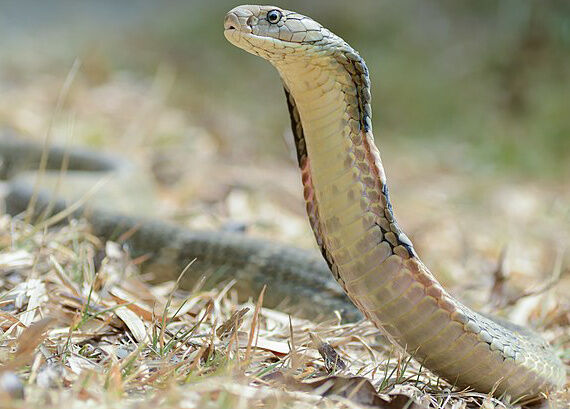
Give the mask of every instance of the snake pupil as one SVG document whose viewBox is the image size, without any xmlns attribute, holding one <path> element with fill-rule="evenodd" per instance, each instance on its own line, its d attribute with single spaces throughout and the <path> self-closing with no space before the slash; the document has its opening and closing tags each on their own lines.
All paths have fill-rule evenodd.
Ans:
<svg viewBox="0 0 570 409">
<path fill-rule="evenodd" d="M 281 12 L 278 10 L 270 10 L 267 15 L 267 19 L 270 23 L 274 24 L 280 21 L 280 20 L 282 16 Z"/>
</svg>

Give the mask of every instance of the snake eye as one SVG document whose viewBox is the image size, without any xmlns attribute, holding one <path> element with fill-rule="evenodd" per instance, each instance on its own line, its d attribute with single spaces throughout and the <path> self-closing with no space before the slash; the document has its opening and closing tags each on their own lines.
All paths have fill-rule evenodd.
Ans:
<svg viewBox="0 0 570 409">
<path fill-rule="evenodd" d="M 274 9 L 276 10 L 272 10 L 267 13 L 267 19 L 269 23 L 274 24 L 278 23 L 281 19 L 282 17 L 282 13 L 278 10 Z"/>
</svg>

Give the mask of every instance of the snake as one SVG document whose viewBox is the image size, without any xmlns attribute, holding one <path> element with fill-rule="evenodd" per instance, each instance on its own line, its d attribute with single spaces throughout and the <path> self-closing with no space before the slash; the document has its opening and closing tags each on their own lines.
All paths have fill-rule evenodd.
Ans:
<svg viewBox="0 0 570 409">
<path fill-rule="evenodd" d="M 481 392 L 514 398 L 538 396 L 559 389 L 565 380 L 565 368 L 553 349 L 535 332 L 500 318 L 479 314 L 452 297 L 420 260 L 412 243 L 396 222 L 379 153 L 372 134 L 370 81 L 367 66 L 359 54 L 340 38 L 309 17 L 272 6 L 239 6 L 228 13 L 224 20 L 224 34 L 231 43 L 270 62 L 281 74 L 293 133 L 309 222 L 322 254 L 232 231 L 195 231 L 162 220 L 126 214 L 115 207 L 117 197 L 103 195 L 104 206 L 64 195 L 56 189 L 40 187 L 29 178 L 40 168 L 44 176 L 59 176 L 62 168 L 66 169 L 62 184 L 75 177 L 83 184 L 108 177 L 120 181 L 120 194 L 127 196 L 128 188 L 142 173 L 129 161 L 93 150 L 55 146 L 42 146 L 9 129 L 0 130 L 0 179 L 4 181 L 4 210 L 16 218 L 33 219 L 40 226 L 47 227 L 76 218 L 87 219 L 94 235 L 107 240 L 119 241 L 132 256 L 146 259 L 140 266 L 143 272 L 150 272 L 157 282 L 179 279 L 182 288 L 194 289 L 199 281 L 207 287 L 231 278 L 242 299 L 258 295 L 267 283 L 264 306 L 281 306 L 283 300 L 301 316 L 313 319 L 316 314 L 340 311 L 344 320 L 353 321 L 366 317 L 379 328 L 379 333 L 409 353 L 425 367 L 457 386 L 466 386 Z"/>
<path fill-rule="evenodd" d="M 372 131 L 371 86 L 368 67 L 362 57 L 345 41 L 311 18 L 298 13 L 272 6 L 247 5 L 235 7 L 224 18 L 224 35 L 230 43 L 269 62 L 278 72 L 282 80 L 294 138 L 307 213 L 316 241 L 333 275 L 355 305 L 386 337 L 412 355 L 426 367 L 452 384 L 470 387 L 477 391 L 515 398 L 535 396 L 559 389 L 565 382 L 565 368 L 552 348 L 534 332 L 506 321 L 477 313 L 450 295 L 420 259 L 412 243 L 397 222 L 391 202 L 385 173 Z"/>
<path fill-rule="evenodd" d="M 33 216 L 36 224 L 47 218 L 66 214 L 57 224 L 64 223 L 73 219 L 85 219 L 89 223 L 92 234 L 103 239 L 120 242 L 133 259 L 141 257 L 148 260 L 139 265 L 141 272 L 155 277 L 154 282 L 177 280 L 182 289 L 193 290 L 200 281 L 204 288 L 212 288 L 232 280 L 242 302 L 259 295 L 265 285 L 269 286 L 264 297 L 264 305 L 268 307 L 284 306 L 299 316 L 305 318 L 315 318 L 314 305 L 318 305 L 322 316 L 339 310 L 343 317 L 353 322 L 363 317 L 334 281 L 326 264 L 318 253 L 232 231 L 206 231 L 190 230 L 168 221 L 124 214 L 132 209 L 126 208 L 124 212 L 118 211 L 115 204 L 144 173 L 132 163 L 122 158 L 88 149 L 54 145 L 44 146 L 10 129 L 0 130 L 0 180 L 5 181 L 4 209 L 6 213 L 25 220 L 29 211 Z M 90 186 L 101 180 L 112 178 L 119 181 L 115 190 L 97 192 L 109 206 L 105 207 L 98 203 L 78 206 L 71 212 L 67 211 L 86 195 L 80 191 L 67 196 L 45 183 L 38 188 L 35 182 L 38 168 L 43 168 L 43 179 L 59 178 L 62 167 L 67 168 L 63 183 L 78 182 L 70 190 L 79 190 L 80 185 Z M 130 206 L 140 206 L 140 198 L 135 195 Z M 42 155 L 46 160 L 42 165 Z"/>
</svg>

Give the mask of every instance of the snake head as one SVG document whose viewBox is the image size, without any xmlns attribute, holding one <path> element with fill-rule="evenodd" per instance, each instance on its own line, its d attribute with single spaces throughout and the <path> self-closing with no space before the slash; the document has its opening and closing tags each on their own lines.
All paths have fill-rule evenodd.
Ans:
<svg viewBox="0 0 570 409">
<path fill-rule="evenodd" d="M 298 13 L 272 6 L 242 5 L 234 8 L 227 13 L 224 20 L 224 36 L 234 45 L 258 56 L 274 62 L 288 58 L 310 58 L 310 51 L 316 51 L 340 39 L 314 20 Z"/>
</svg>

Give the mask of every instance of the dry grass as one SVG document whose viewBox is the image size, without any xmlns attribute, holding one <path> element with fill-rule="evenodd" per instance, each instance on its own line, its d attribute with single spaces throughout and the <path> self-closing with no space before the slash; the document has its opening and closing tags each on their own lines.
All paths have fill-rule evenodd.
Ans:
<svg viewBox="0 0 570 409">
<path fill-rule="evenodd" d="M 450 392 L 449 385 L 425 372 L 413 361 L 383 343 L 376 335 L 376 330 L 369 323 L 342 324 L 338 321 L 313 323 L 255 305 L 238 305 L 231 283 L 224 288 L 181 292 L 173 282 L 153 287 L 137 276 L 137 268 L 117 243 L 101 243 L 82 222 L 39 232 L 19 220 L 3 215 L 0 219 L 0 260 L 1 390 L 3 407 L 106 407 L 271 408 L 292 407 L 353 408 L 369 405 L 388 408 L 428 408 L 505 407 L 501 402 L 477 393 L 462 391 Z"/>
<path fill-rule="evenodd" d="M 0 215 L 0 407 L 122 407 L 271 408 L 292 407 L 353 408 L 371 404 L 392 409 L 421 407 L 455 409 L 470 407 L 502 408 L 508 405 L 473 392 L 453 390 L 385 343 L 369 323 L 345 324 L 333 318 L 326 322 L 309 322 L 257 306 L 257 300 L 241 306 L 232 287 L 181 292 L 173 282 L 153 287 L 137 274 L 137 267 L 117 243 L 101 243 L 83 222 L 41 231 L 5 215 Z M 55 76 L 31 74 L 4 87 L 0 97 L 0 121 L 38 140 L 52 124 L 54 142 L 66 143 L 71 122 L 78 143 L 124 153 L 140 163 L 156 181 L 161 213 L 187 226 L 215 228 L 228 221 L 241 221 L 254 233 L 306 246 L 314 244 L 304 216 L 296 167 L 284 159 L 253 157 L 247 146 L 251 123 L 217 102 L 216 113 L 224 112 L 223 121 L 205 120 L 183 106 L 176 106 L 166 98 L 175 81 L 168 65 L 159 68 L 155 78 L 140 78 L 124 73 L 109 72 L 103 84 L 91 81 L 87 63 L 74 83 L 57 119 L 53 113 L 65 69 Z M 560 352 L 566 364 L 570 363 L 570 278 L 567 245 L 570 241 L 569 213 L 570 193 L 566 182 L 518 179 L 479 168 L 460 142 L 451 140 L 442 145 L 426 142 L 392 142 L 377 126 L 397 214 L 425 261 L 451 291 L 479 309 L 497 312 L 520 323 L 532 323 Z M 570 399 L 567 389 L 546 404 L 567 409 Z M 280 133 L 275 128 L 256 133 Z M 554 277 L 554 288 L 544 284 Z"/>
</svg>

